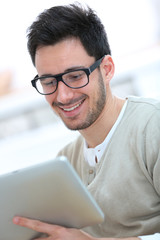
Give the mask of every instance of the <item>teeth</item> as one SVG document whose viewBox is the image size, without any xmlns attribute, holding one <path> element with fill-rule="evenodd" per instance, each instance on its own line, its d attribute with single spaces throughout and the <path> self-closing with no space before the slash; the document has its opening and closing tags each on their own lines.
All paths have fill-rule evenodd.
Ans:
<svg viewBox="0 0 160 240">
<path fill-rule="evenodd" d="M 69 111 L 67 112 L 72 111 L 78 107 L 83 103 L 81 102 L 79 103 L 73 107 L 65 109 L 64 107 L 63 110 L 65 111 Z"/>
</svg>

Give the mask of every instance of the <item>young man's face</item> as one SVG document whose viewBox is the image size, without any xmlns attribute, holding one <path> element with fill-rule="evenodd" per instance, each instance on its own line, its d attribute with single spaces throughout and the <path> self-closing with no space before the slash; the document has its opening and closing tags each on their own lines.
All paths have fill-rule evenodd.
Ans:
<svg viewBox="0 0 160 240">
<path fill-rule="evenodd" d="M 58 89 L 54 93 L 50 95 L 46 95 L 46 99 L 52 108 L 60 117 L 64 123 L 69 129 L 76 130 L 81 130 L 87 128 L 95 122 L 99 118 L 104 107 L 106 102 L 106 88 L 100 71 L 97 69 L 90 74 L 89 79 L 89 83 L 85 87 L 77 89 L 72 89 L 67 86 L 62 82 L 58 82 Z M 58 43 L 54 45 L 48 46 L 44 46 L 37 49 L 35 60 L 35 63 L 39 76 L 46 75 L 54 75 L 65 72 L 69 69 L 87 68 L 91 66 L 95 61 L 94 57 L 89 56 L 81 43 L 78 39 L 68 39 Z"/>
</svg>

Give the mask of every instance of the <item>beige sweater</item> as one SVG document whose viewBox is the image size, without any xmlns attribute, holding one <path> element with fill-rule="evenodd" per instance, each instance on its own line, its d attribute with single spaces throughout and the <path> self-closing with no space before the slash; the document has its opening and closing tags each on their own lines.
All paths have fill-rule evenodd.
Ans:
<svg viewBox="0 0 160 240">
<path fill-rule="evenodd" d="M 152 234 L 160 231 L 160 102 L 151 99 L 137 98 L 128 98 L 128 104 L 126 110 L 122 119 L 112 137 L 102 157 L 101 161 L 97 164 L 95 168 L 90 167 L 84 159 L 83 152 L 83 148 L 84 140 L 81 136 L 74 142 L 65 147 L 58 155 L 66 155 L 80 176 L 82 180 L 96 200 L 105 214 L 105 223 L 86 228 L 85 231 L 96 237 L 126 237 Z"/>
</svg>

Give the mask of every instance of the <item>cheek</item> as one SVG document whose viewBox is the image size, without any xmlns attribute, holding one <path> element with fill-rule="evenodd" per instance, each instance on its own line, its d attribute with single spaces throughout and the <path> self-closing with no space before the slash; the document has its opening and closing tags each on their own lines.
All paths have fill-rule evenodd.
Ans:
<svg viewBox="0 0 160 240">
<path fill-rule="evenodd" d="M 53 101 L 53 96 L 51 95 L 46 95 L 45 97 L 46 101 L 50 104 L 48 105 L 52 105 L 52 104 L 54 100 Z"/>
</svg>

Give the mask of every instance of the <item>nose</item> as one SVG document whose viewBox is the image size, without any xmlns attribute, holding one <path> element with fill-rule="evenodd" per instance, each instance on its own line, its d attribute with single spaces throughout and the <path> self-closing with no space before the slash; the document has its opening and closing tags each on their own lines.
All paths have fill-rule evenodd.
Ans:
<svg viewBox="0 0 160 240">
<path fill-rule="evenodd" d="M 71 88 L 65 85 L 63 82 L 59 81 L 58 86 L 58 88 L 56 92 L 57 96 L 56 98 L 57 102 L 64 104 L 68 103 L 73 97 L 74 93 L 74 89 Z"/>
</svg>

